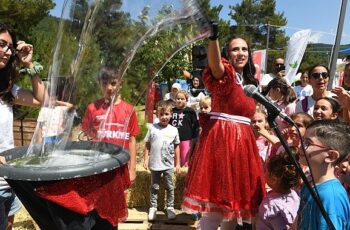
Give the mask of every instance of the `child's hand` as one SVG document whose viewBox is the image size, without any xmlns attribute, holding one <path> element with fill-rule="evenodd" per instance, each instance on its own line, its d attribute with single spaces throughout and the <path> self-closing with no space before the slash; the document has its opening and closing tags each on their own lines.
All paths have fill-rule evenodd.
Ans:
<svg viewBox="0 0 350 230">
<path fill-rule="evenodd" d="M 282 129 L 281 133 L 284 138 L 287 139 L 289 138 L 290 130 L 289 126 L 288 128 L 287 126 L 286 128 Z"/>
<path fill-rule="evenodd" d="M 178 174 L 181 172 L 180 167 L 180 165 L 176 165 L 175 168 L 175 173 Z"/>
<path fill-rule="evenodd" d="M 143 166 L 147 171 L 148 169 L 148 159 L 145 159 L 143 165 Z"/>
</svg>

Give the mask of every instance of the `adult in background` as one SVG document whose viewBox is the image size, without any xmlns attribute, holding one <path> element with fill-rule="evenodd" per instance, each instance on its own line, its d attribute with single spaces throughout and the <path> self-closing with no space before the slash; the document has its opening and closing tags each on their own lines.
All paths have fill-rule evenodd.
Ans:
<svg viewBox="0 0 350 230">
<path fill-rule="evenodd" d="M 271 80 L 277 77 L 283 77 L 285 73 L 285 69 L 284 60 L 283 58 L 276 58 L 274 61 L 273 68 L 273 72 L 266 74 L 263 75 L 262 78 L 260 82 L 260 86 L 263 88 L 265 88 Z"/>
<path fill-rule="evenodd" d="M 171 92 L 166 93 L 164 96 L 163 100 L 167 101 L 170 100 L 174 102 L 175 102 L 176 95 L 179 90 L 181 90 L 181 85 L 178 83 L 173 83 L 172 87 L 171 88 Z"/>
<path fill-rule="evenodd" d="M 242 226 L 244 222 L 251 223 L 258 210 L 259 205 L 265 195 L 265 184 L 261 160 L 257 148 L 254 135 L 250 125 L 250 119 L 255 111 L 255 101 L 244 94 L 243 86 L 247 84 L 253 84 L 257 85 L 257 81 L 254 77 L 255 71 L 250 49 L 247 43 L 243 38 L 237 37 L 230 38 L 227 44 L 228 60 L 221 58 L 220 47 L 218 40 L 218 23 L 212 22 L 212 34 L 208 46 L 208 65 L 203 74 L 203 78 L 206 88 L 211 92 L 212 100 L 212 111 L 199 118 L 208 120 L 204 124 L 197 146 L 193 154 L 185 184 L 184 197 L 182 205 L 183 209 L 194 213 L 203 212 L 197 229 L 217 229 L 219 225 L 222 230 L 234 229 L 237 223 Z"/>
<path fill-rule="evenodd" d="M 309 80 L 308 71 L 303 71 L 301 76 L 300 79 L 300 85 L 295 86 L 294 89 L 296 95 L 298 99 L 301 99 L 306 96 L 310 96 L 313 94 L 313 90 L 311 85 L 309 84 Z"/>
<path fill-rule="evenodd" d="M 40 78 L 39 73 L 42 68 L 39 64 L 34 65 L 32 60 L 33 54 L 33 46 L 22 41 L 17 41 L 15 31 L 8 25 L 0 23 L 0 115 L 1 113 L 0 126 L 1 131 L 0 140 L 0 153 L 9 149 L 14 148 L 13 129 L 13 112 L 12 108 L 14 104 L 30 106 L 39 106 L 43 103 L 45 94 L 45 87 Z M 0 179 L 0 230 L 8 229 L 12 229 L 12 225 L 14 220 L 14 214 L 19 211 L 20 207 L 19 201 L 14 192 L 7 183 L 2 176 Z M 32 90 L 23 89 L 16 85 L 15 82 L 18 76 L 17 67 L 24 67 L 24 71 L 30 76 L 32 86 Z M 0 155 L 0 163 L 5 163 L 5 159 Z"/>
<path fill-rule="evenodd" d="M 315 103 L 318 99 L 325 97 L 332 97 L 331 91 L 327 91 L 327 87 L 329 82 L 329 70 L 327 66 L 319 64 L 315 64 L 317 65 L 312 66 L 309 71 L 309 82 L 313 89 L 313 93 L 311 96 L 307 96 L 297 102 L 296 107 L 296 112 L 305 112 L 311 115 L 312 117 Z"/>
<path fill-rule="evenodd" d="M 188 106 L 195 110 L 198 115 L 199 112 L 199 102 L 205 95 L 205 88 L 201 80 L 201 77 L 199 76 L 193 76 L 191 80 L 190 88 L 189 91 L 189 95 Z"/>
</svg>

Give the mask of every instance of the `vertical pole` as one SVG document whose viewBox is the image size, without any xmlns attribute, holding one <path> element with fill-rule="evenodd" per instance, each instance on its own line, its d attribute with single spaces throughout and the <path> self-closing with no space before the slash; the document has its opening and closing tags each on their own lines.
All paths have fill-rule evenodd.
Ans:
<svg viewBox="0 0 350 230">
<path fill-rule="evenodd" d="M 266 49 L 265 64 L 265 73 L 267 73 L 268 61 L 268 54 L 269 44 L 270 30 L 270 26 L 268 21 L 266 25 L 267 27 L 267 32 L 266 45 Z"/>
<path fill-rule="evenodd" d="M 333 81 L 335 73 L 336 68 L 336 64 L 338 56 L 339 49 L 341 38 L 341 37 L 343 30 L 344 21 L 346 12 L 347 0 L 342 0 L 341 3 L 339 18 L 338 23 L 336 36 L 334 48 L 331 54 L 331 61 L 329 66 L 330 72 L 330 82 L 328 85 L 328 89 L 334 88 L 333 87 Z"/>
</svg>

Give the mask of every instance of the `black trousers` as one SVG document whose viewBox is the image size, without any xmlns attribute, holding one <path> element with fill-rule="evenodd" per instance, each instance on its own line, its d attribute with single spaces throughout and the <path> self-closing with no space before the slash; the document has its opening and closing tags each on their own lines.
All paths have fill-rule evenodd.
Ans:
<svg viewBox="0 0 350 230">
<path fill-rule="evenodd" d="M 113 226 L 106 220 L 101 218 L 94 210 L 85 215 L 77 213 L 54 203 L 44 199 L 36 195 L 35 190 L 36 186 L 37 187 L 51 182 L 41 182 L 23 181 L 7 180 L 8 183 L 15 192 L 18 197 L 29 213 L 41 229 L 46 230 L 114 230 L 118 229 L 117 226 Z"/>
</svg>

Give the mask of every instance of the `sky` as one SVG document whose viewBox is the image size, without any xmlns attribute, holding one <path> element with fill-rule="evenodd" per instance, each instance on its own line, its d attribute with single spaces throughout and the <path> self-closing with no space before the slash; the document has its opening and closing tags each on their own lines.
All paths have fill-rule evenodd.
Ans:
<svg viewBox="0 0 350 230">
<path fill-rule="evenodd" d="M 336 31 L 339 18 L 340 8 L 342 0 L 276 0 L 276 11 L 280 13 L 283 12 L 288 21 L 287 26 L 283 28 L 288 36 L 289 36 L 301 29 L 312 29 L 312 42 L 318 42 L 323 43 L 334 44 Z M 219 16 L 225 20 L 229 20 L 229 5 L 235 5 L 241 3 L 241 0 L 211 0 L 211 5 L 214 6 L 221 4 L 223 8 Z M 342 36 L 341 40 L 341 44 L 350 44 L 350 2 L 347 6 Z M 64 0 L 54 0 L 56 3 L 56 7 L 51 12 L 52 15 L 59 16 L 61 11 Z M 231 20 L 231 24 L 235 24 L 235 22 Z M 131 1 L 141 1 L 139 0 L 128 0 Z"/>
<path fill-rule="evenodd" d="M 301 29 L 311 29 L 314 42 L 319 42 L 333 44 L 335 39 L 341 4 L 341 0 L 276 0 L 276 11 L 280 13 L 283 12 L 288 22 L 285 28 L 286 34 L 290 36 L 292 34 Z M 346 8 L 346 13 L 342 35 L 341 44 L 350 44 L 350 3 L 348 3 Z M 229 19 L 228 14 L 230 10 L 228 5 L 235 5 L 241 3 L 241 0 L 211 0 L 211 5 L 218 5 L 220 4 L 224 6 L 220 14 L 220 17 Z"/>
</svg>

